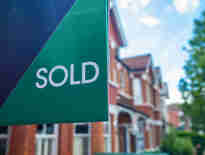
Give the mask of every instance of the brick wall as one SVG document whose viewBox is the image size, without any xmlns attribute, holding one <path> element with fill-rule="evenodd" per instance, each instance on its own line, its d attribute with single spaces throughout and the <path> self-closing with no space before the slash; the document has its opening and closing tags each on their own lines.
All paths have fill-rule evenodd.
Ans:
<svg viewBox="0 0 205 155">
<path fill-rule="evenodd" d="M 59 152 L 58 155 L 73 155 L 73 150 L 74 134 L 74 125 L 72 124 L 62 124 L 60 125 L 59 134 L 59 143 L 58 147 L 59 145 L 58 152 Z"/>
<path fill-rule="evenodd" d="M 91 129 L 91 149 L 92 155 L 93 155 L 97 152 L 104 152 L 105 150 L 104 135 L 104 124 L 102 122 L 98 122 L 96 123 L 92 123 L 91 126 L 92 126 Z"/>
<path fill-rule="evenodd" d="M 174 127 L 178 127 L 180 122 L 179 117 L 179 111 L 168 111 L 168 123 L 174 126 Z"/>
<path fill-rule="evenodd" d="M 10 138 L 10 142 L 8 155 L 35 155 L 35 142 L 36 126 L 34 125 L 30 126 L 26 125 L 27 126 L 13 126 L 11 130 L 12 130 L 11 136 Z"/>
</svg>

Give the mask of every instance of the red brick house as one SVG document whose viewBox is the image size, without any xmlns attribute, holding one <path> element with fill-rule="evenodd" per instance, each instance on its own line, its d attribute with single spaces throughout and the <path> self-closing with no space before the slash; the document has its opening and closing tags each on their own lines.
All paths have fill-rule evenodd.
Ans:
<svg viewBox="0 0 205 155">
<path fill-rule="evenodd" d="M 180 119 L 179 114 L 180 116 L 180 111 L 176 104 L 170 104 L 172 105 L 168 105 L 167 108 L 167 116 L 169 125 L 170 125 L 176 128 L 179 127 L 180 123 Z"/>
<path fill-rule="evenodd" d="M 15 155 L 90 155 L 96 152 L 135 152 L 157 148 L 160 142 L 163 122 L 162 119 L 162 93 L 163 83 L 160 68 L 154 66 L 151 54 L 145 55 L 141 55 L 134 57 L 122 59 L 118 56 L 120 49 L 126 46 L 127 44 L 120 21 L 120 19 L 115 1 L 111 1 L 111 6 L 109 20 L 109 46 L 110 50 L 109 77 L 108 85 L 109 93 L 109 122 L 66 124 L 49 124 L 25 126 L 15 126 L 7 128 L 8 127 L 0 127 L 0 154 L 3 155 Z"/>
<path fill-rule="evenodd" d="M 183 114 L 182 110 L 180 109 L 179 104 L 171 104 L 167 106 L 167 122 L 169 126 L 170 127 L 175 128 L 181 130 L 191 130 L 191 123 L 190 118 L 189 118 Z"/>
<path fill-rule="evenodd" d="M 146 127 L 145 129 L 144 127 L 144 136 L 145 148 L 148 149 L 152 149 L 158 147 L 160 143 L 163 122 L 162 119 L 162 108 L 161 110 L 162 104 L 161 100 L 162 94 L 161 96 L 162 84 L 162 79 L 160 69 L 159 67 L 154 67 L 153 61 L 152 60 L 152 56 L 149 54 L 145 55 L 142 55 L 125 59 L 119 60 L 124 67 L 125 67 L 128 72 L 130 80 L 128 81 L 130 81 L 127 85 L 131 85 L 132 97 L 132 101 L 129 102 L 129 107 L 135 110 L 137 115 L 139 115 L 139 113 L 144 114 L 144 123 Z M 121 100 L 120 105 L 126 106 L 128 107 L 123 100 L 122 98 Z M 142 116 L 139 116 L 135 119 L 139 120 L 142 120 Z M 139 124 L 137 123 L 138 129 L 140 126 L 140 122 Z"/>
</svg>

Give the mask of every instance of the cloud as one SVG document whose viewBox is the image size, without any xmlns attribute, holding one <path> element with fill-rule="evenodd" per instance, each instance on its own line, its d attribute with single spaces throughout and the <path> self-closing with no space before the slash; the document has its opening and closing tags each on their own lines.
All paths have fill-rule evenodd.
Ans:
<svg viewBox="0 0 205 155">
<path fill-rule="evenodd" d="M 138 10 L 142 9 L 149 5 L 151 1 L 152 0 L 119 0 L 118 3 L 119 3 L 119 7 L 122 8 L 126 9 L 129 8 L 129 12 L 131 9 L 131 12 L 136 13 L 134 12 L 138 12 Z"/>
<path fill-rule="evenodd" d="M 125 8 L 125 9 L 129 7 L 133 1 L 134 0 L 119 0 L 119 7 L 121 8 Z"/>
<path fill-rule="evenodd" d="M 173 103 L 174 102 L 180 102 L 182 101 L 182 97 L 180 92 L 179 91 L 177 87 L 178 87 L 177 84 L 178 86 L 178 82 L 182 76 L 183 78 L 184 76 L 184 71 L 181 69 L 173 68 L 172 70 L 166 73 L 165 77 L 165 81 L 167 81 L 169 89 L 170 98 L 169 101 Z"/>
<path fill-rule="evenodd" d="M 195 9 L 199 7 L 200 5 L 200 0 L 192 0 L 191 3 L 192 1 L 192 5 L 193 9 Z"/>
<path fill-rule="evenodd" d="M 129 48 L 124 48 L 120 49 L 120 57 L 123 58 L 127 57 L 134 56 L 136 55 L 136 51 L 133 50 Z"/>
<path fill-rule="evenodd" d="M 129 7 L 129 10 L 128 11 L 134 15 L 138 15 L 137 14 L 141 9 L 139 5 L 136 1 L 135 1 L 131 3 Z"/>
<path fill-rule="evenodd" d="M 179 13 L 185 13 L 187 11 L 188 7 L 188 0 L 174 0 L 174 5 L 176 9 Z"/>
<path fill-rule="evenodd" d="M 152 0 L 140 0 L 140 2 L 143 8 L 144 7 L 145 7 L 149 5 L 151 1 Z"/>
<path fill-rule="evenodd" d="M 173 3 L 176 9 L 179 13 L 183 14 L 189 11 L 193 11 L 197 8 L 198 8 L 200 4 L 200 0 L 173 0 Z"/>
<path fill-rule="evenodd" d="M 122 0 L 120 1 L 119 2 L 119 7 L 122 8 L 128 8 L 128 1 Z"/>
<path fill-rule="evenodd" d="M 139 20 L 140 22 L 147 26 L 151 28 L 156 26 L 160 24 L 160 20 L 158 18 L 151 16 L 143 16 L 145 17 L 141 17 Z"/>
</svg>

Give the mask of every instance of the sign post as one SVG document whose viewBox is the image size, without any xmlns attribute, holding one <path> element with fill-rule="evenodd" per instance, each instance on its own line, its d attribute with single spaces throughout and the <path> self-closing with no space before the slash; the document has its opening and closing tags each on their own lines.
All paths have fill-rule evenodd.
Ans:
<svg viewBox="0 0 205 155">
<path fill-rule="evenodd" d="M 59 1 L 55 0 L 49 0 L 45 1 L 39 0 L 25 0 L 19 1 L 15 0 L 6 2 L 8 6 L 2 5 L 0 8 L 5 15 L 0 22 L 0 50 L 0 125 L 11 125 L 41 123 L 85 122 L 106 121 L 108 117 L 107 61 L 108 39 L 108 4 L 107 0 L 63 0 Z"/>
</svg>

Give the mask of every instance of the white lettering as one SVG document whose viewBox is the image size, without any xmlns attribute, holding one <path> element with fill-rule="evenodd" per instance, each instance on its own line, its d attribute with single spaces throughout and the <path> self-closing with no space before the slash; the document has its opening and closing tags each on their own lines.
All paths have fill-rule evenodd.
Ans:
<svg viewBox="0 0 205 155">
<path fill-rule="evenodd" d="M 68 73 L 67 69 L 63 66 L 59 66 L 61 65 L 57 66 L 54 66 L 56 67 L 52 68 L 49 74 L 49 80 L 50 84 L 54 87 L 59 87 L 63 86 L 66 82 L 68 78 Z M 63 70 L 64 74 L 65 75 L 63 80 L 61 82 L 57 83 L 56 84 L 53 80 L 53 73 L 57 70 Z"/>
<path fill-rule="evenodd" d="M 75 78 L 75 68 L 74 64 L 71 64 L 69 69 L 64 66 L 60 65 L 54 66 L 50 71 L 45 68 L 41 68 L 37 70 L 36 75 L 37 79 L 39 79 L 40 80 L 36 82 L 35 85 L 38 88 L 44 88 L 49 84 L 54 87 L 60 87 L 64 85 L 68 82 L 70 82 L 70 85 L 72 85 L 87 84 L 95 82 L 99 76 L 100 72 L 99 67 L 95 62 L 88 61 L 90 62 L 85 62 L 81 64 L 81 69 L 82 73 L 81 75 L 81 79 L 77 80 Z M 54 74 L 57 70 L 61 70 L 63 73 L 63 75 L 60 81 L 58 80 L 58 78 L 55 78 L 55 74 Z M 92 67 L 92 71 L 94 69 L 93 73 L 91 76 L 93 77 L 88 76 L 89 74 L 89 72 L 88 72 L 90 68 L 87 67 Z M 68 73 L 70 73 L 70 80 L 68 80 Z M 48 77 L 46 76 L 48 73 Z M 71 69 L 70 70 L 70 71 L 67 70 Z"/>
<path fill-rule="evenodd" d="M 36 87 L 39 88 L 45 88 L 46 87 L 48 82 L 46 77 L 45 77 L 39 74 L 42 72 L 47 73 L 48 73 L 48 70 L 45 68 L 40 68 L 37 72 L 36 74 L 37 78 L 43 80 L 43 84 L 41 84 L 38 82 L 35 83 Z"/>
<path fill-rule="evenodd" d="M 99 69 L 98 65 L 94 62 L 86 62 L 82 64 L 82 83 L 85 84 L 91 83 L 97 80 L 97 79 L 99 75 Z M 95 73 L 94 77 L 88 80 L 86 80 L 86 66 L 93 66 L 95 69 Z"/>
<path fill-rule="evenodd" d="M 80 81 L 75 81 L 74 78 L 75 74 L 74 73 L 74 64 L 71 64 L 70 69 L 70 84 L 72 85 L 76 85 L 80 84 Z"/>
</svg>

